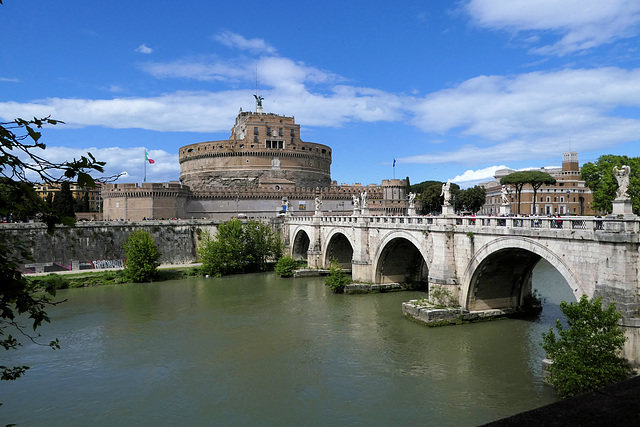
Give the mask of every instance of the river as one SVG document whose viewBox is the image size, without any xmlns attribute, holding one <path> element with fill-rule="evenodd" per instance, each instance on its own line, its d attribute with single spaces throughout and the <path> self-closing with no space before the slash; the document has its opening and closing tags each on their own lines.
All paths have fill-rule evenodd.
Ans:
<svg viewBox="0 0 640 427">
<path fill-rule="evenodd" d="M 75 289 L 58 292 L 67 302 L 48 310 L 53 322 L 39 329 L 42 343 L 58 337 L 62 347 L 59 351 L 26 342 L 18 351 L 1 351 L 0 362 L 4 365 L 31 365 L 23 379 L 0 383 L 0 423 L 17 423 L 24 426 L 150 426 L 201 425 L 262 426 L 393 425 L 474 426 L 557 401 L 556 391 L 542 383 L 540 369 L 543 352 L 539 344 L 542 335 L 560 314 L 558 304 L 561 299 L 574 299 L 565 281 L 543 260 L 534 273 L 534 286 L 545 299 L 543 313 L 534 320 L 504 320 L 431 329 L 402 318 L 401 302 L 424 295 L 416 292 L 363 295 L 337 295 L 330 292 L 319 278 L 283 279 L 271 273 Z"/>
</svg>

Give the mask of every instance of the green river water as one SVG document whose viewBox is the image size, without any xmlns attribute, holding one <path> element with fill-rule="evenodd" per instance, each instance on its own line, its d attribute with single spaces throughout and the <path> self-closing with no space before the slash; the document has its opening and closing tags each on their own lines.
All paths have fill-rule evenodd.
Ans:
<svg viewBox="0 0 640 427">
<path fill-rule="evenodd" d="M 31 365 L 23 379 L 0 383 L 0 423 L 27 426 L 338 426 L 350 425 L 377 426 L 406 425 L 437 426 L 474 426 L 556 401 L 556 392 L 541 382 L 541 336 L 560 314 L 558 304 L 561 299 L 574 299 L 567 285 L 554 269 L 543 261 L 534 272 L 534 286 L 546 299 L 541 316 L 531 320 L 505 320 L 432 329 L 402 318 L 401 303 L 425 294 L 409 292 L 362 295 L 334 295 L 323 285 L 322 278 L 283 279 L 272 273 L 244 275 L 221 278 L 195 278 L 160 283 L 108 286 L 62 291 L 58 296 L 69 300 L 49 310 L 53 322 L 39 329 L 42 343 L 59 337 L 62 348 L 56 351 L 26 342 L 18 351 L 0 351 L 0 365 Z"/>
</svg>

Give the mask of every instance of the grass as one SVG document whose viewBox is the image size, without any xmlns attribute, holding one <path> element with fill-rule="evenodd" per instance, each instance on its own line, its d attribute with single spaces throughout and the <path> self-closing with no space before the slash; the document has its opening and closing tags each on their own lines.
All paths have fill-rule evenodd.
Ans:
<svg viewBox="0 0 640 427">
<path fill-rule="evenodd" d="M 74 274 L 59 274 L 53 273 L 43 276 L 27 276 L 27 279 L 37 288 L 44 288 L 52 284 L 55 289 L 66 289 L 127 283 L 132 283 L 125 276 L 123 270 L 111 270 L 107 271 L 100 271 L 82 272 Z M 198 273 L 198 267 L 179 267 L 177 268 L 166 268 L 158 270 L 156 281 L 176 280 L 181 278 L 200 275 Z"/>
</svg>

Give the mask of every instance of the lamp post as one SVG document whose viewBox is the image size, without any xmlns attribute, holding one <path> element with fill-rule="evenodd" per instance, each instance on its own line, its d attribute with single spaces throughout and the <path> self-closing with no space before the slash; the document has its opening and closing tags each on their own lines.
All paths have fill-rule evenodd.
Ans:
<svg viewBox="0 0 640 427">
<path fill-rule="evenodd" d="M 570 189 L 567 189 L 566 193 L 567 197 L 567 203 L 566 208 L 567 212 L 565 212 L 566 215 L 570 214 L 570 204 L 569 206 L 570 200 L 570 193 L 571 195 Z"/>
</svg>

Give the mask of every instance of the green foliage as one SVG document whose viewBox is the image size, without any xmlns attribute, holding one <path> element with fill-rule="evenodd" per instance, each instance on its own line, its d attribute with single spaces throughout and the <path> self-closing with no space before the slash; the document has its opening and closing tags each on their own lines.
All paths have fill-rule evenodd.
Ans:
<svg viewBox="0 0 640 427">
<path fill-rule="evenodd" d="M 455 307 L 459 307 L 459 303 L 457 299 L 452 292 L 448 289 L 442 286 L 432 286 L 429 292 L 429 302 L 437 308 Z"/>
<path fill-rule="evenodd" d="M 584 294 L 578 303 L 561 302 L 560 307 L 567 319 L 568 329 L 563 328 L 561 321 L 556 319 L 557 336 L 551 327 L 548 333 L 544 333 L 542 346 L 547 356 L 553 363 L 550 367 L 551 376 L 550 383 L 555 386 L 563 398 L 595 390 L 607 385 L 624 379 L 630 374 L 629 363 L 618 355 L 625 342 L 624 331 L 617 325 L 622 316 L 613 303 L 603 310 L 601 298 L 590 301 Z"/>
<path fill-rule="evenodd" d="M 126 256 L 125 274 L 128 279 L 134 282 L 146 282 L 151 281 L 157 276 L 157 269 L 161 255 L 153 238 L 149 232 L 142 230 L 138 230 L 131 233 L 123 245 Z"/>
<path fill-rule="evenodd" d="M 460 190 L 457 196 L 456 195 L 458 209 L 468 211 L 474 213 L 480 210 L 484 204 L 486 199 L 486 191 L 484 187 L 479 186 L 475 186 L 464 190 Z"/>
<path fill-rule="evenodd" d="M 624 165 L 630 166 L 631 172 L 629 179 L 629 187 L 627 192 L 631 198 L 633 206 L 633 212 L 636 213 L 640 212 L 640 157 L 632 157 L 613 155 L 603 155 L 594 163 L 589 162 L 583 165 L 581 169 L 581 177 L 593 193 L 593 197 L 592 208 L 603 213 L 612 211 L 612 203 L 616 196 L 616 192 L 618 187 L 617 182 L 613 173 L 613 168 L 617 166 L 619 168 Z"/>
<path fill-rule="evenodd" d="M 422 203 L 422 212 L 425 213 L 438 212 L 442 210 L 442 206 L 444 202 L 444 197 L 441 195 L 443 183 L 438 181 L 425 181 L 425 182 L 417 184 L 411 187 L 413 189 L 422 189 L 421 193 L 419 197 Z M 457 198 L 460 191 L 460 187 L 457 184 L 451 183 L 450 191 L 452 196 Z"/>
<path fill-rule="evenodd" d="M 53 209 L 62 217 L 68 217 L 75 218 L 74 208 L 75 206 L 75 202 L 71 191 L 69 182 L 62 182 L 60 186 L 60 190 L 53 200 Z"/>
<path fill-rule="evenodd" d="M 279 237 L 268 225 L 252 220 L 245 223 L 238 219 L 234 219 L 219 225 L 215 236 L 203 233 L 202 239 L 198 252 L 202 267 L 203 274 L 217 276 L 236 273 L 266 271 L 272 261 L 282 256 L 284 245 Z"/>
<path fill-rule="evenodd" d="M 346 286 L 351 283 L 351 279 L 348 275 L 344 273 L 338 262 L 334 259 L 331 264 L 329 275 L 325 277 L 324 281 L 325 285 L 329 287 L 334 293 L 343 293 Z"/>
<path fill-rule="evenodd" d="M 527 184 L 531 185 L 534 191 L 533 197 L 534 201 L 538 190 L 543 185 L 552 185 L 556 183 L 556 181 L 549 173 L 538 171 L 520 171 L 512 173 L 501 178 L 500 183 L 503 185 L 510 185 L 515 188 L 517 201 L 517 213 L 520 213 L 520 207 L 522 188 Z"/>
<path fill-rule="evenodd" d="M 293 257 L 287 255 L 280 258 L 276 264 L 275 269 L 275 273 L 283 277 L 291 277 L 293 274 L 296 267 L 296 262 Z"/>
</svg>

